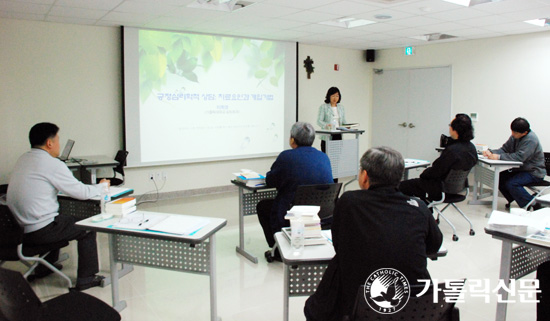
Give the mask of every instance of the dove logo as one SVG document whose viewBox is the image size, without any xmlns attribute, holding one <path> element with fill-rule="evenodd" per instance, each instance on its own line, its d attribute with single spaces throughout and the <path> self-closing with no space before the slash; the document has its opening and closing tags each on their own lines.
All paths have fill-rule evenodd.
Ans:
<svg viewBox="0 0 550 321">
<path fill-rule="evenodd" d="M 383 314 L 392 314 L 401 310 L 408 302 L 410 295 L 410 285 L 406 277 L 400 271 L 390 268 L 382 268 L 372 273 L 367 279 L 365 283 L 365 291 L 364 296 L 367 303 L 374 311 Z"/>
</svg>

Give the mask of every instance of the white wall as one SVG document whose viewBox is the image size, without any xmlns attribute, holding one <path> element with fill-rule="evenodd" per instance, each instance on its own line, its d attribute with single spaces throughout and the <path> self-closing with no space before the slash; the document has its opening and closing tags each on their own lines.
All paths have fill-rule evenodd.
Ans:
<svg viewBox="0 0 550 321">
<path fill-rule="evenodd" d="M 18 157 L 29 149 L 27 135 L 31 126 L 37 122 L 48 121 L 60 125 L 62 145 L 69 137 L 77 141 L 72 156 L 87 155 L 114 155 L 123 144 L 120 32 L 119 28 L 70 25 L 53 23 L 0 19 L 0 41 L 2 45 L 0 71 L 0 141 L 4 151 L 0 165 L 0 183 L 7 183 L 12 169 Z M 317 110 L 330 86 L 338 86 L 342 92 L 348 119 L 367 127 L 370 117 L 370 101 L 371 81 L 363 51 L 306 46 L 300 46 L 299 71 L 299 120 L 316 123 Z M 128 186 L 133 187 L 138 194 L 153 190 L 154 186 L 147 177 L 150 172 L 165 171 L 168 178 L 163 192 L 229 185 L 232 173 L 242 168 L 249 168 L 262 172 L 269 170 L 274 158 L 267 158 L 126 169 Z M 316 68 L 311 80 L 306 80 L 302 62 L 308 54 L 314 59 Z M 341 72 L 332 72 L 334 63 L 340 63 Z"/>
<path fill-rule="evenodd" d="M 75 139 L 74 155 L 113 154 L 122 143 L 120 116 L 121 118 L 120 43 L 119 30 L 112 28 L 93 27 L 0 19 L 0 41 L 2 48 L 0 52 L 0 140 L 3 152 L 0 164 L 0 183 L 7 183 L 10 172 L 20 154 L 29 149 L 28 132 L 33 124 L 43 121 L 53 122 L 59 125 L 62 144 L 69 138 Z"/>
<path fill-rule="evenodd" d="M 318 108 L 330 86 L 340 87 L 348 121 L 360 123 L 367 132 L 361 138 L 361 153 L 370 147 L 370 136 L 390 133 L 370 133 L 372 101 L 372 68 L 392 69 L 451 65 L 453 72 L 453 112 L 478 112 L 480 119 L 476 126 L 476 142 L 498 147 L 509 137 L 509 124 L 517 115 L 526 117 L 546 148 L 550 151 L 550 126 L 545 126 L 549 118 L 550 81 L 550 31 L 533 34 L 422 46 L 417 47 L 415 57 L 405 57 L 402 48 L 376 51 L 376 63 L 366 63 L 364 51 L 305 45 L 299 45 L 299 120 L 315 124 Z M 0 166 L 0 183 L 6 183 L 17 158 L 28 149 L 28 131 L 33 124 L 42 121 L 54 122 L 60 126 L 62 139 L 72 138 L 76 140 L 74 155 L 114 154 L 122 145 L 122 108 L 120 32 L 119 28 L 70 25 L 51 23 L 0 19 L 0 62 L 0 141 L 3 151 Z M 264 173 L 269 168 L 274 158 L 203 163 L 132 169 L 127 169 L 127 185 L 133 187 L 139 195 L 154 188 L 148 178 L 148 172 L 165 171 L 168 177 L 164 192 L 228 185 L 233 172 L 241 168 L 251 168 Z M 315 72 L 307 79 L 303 63 L 308 55 L 314 60 Z M 340 71 L 333 71 L 334 64 L 340 64 Z"/>
<path fill-rule="evenodd" d="M 316 129 L 320 127 L 316 124 L 319 106 L 324 103 L 325 96 L 328 89 L 333 86 L 338 87 L 342 96 L 341 103 L 345 108 L 347 122 L 360 123 L 359 128 L 367 131 L 360 138 L 360 154 L 367 150 L 370 143 L 370 131 L 372 96 L 372 63 L 367 63 L 365 51 L 306 45 L 300 45 L 298 62 L 299 70 L 299 120 L 312 123 Z M 308 56 L 313 60 L 315 69 L 311 75 L 311 79 L 307 79 L 303 62 Z M 316 139 L 314 146 L 320 147 L 320 140 Z M 334 70 L 334 64 L 339 64 L 339 71 Z"/>
<path fill-rule="evenodd" d="M 374 68 L 387 69 L 425 67 L 452 65 L 452 114 L 478 112 L 479 120 L 475 125 L 476 135 L 475 142 L 499 148 L 510 135 L 510 122 L 517 117 L 525 117 L 531 124 L 531 128 L 537 133 L 545 150 L 550 152 L 550 127 L 547 123 L 550 119 L 550 31 L 530 34 L 439 44 L 416 47 L 416 56 L 405 56 L 403 48 L 378 51 Z"/>
</svg>

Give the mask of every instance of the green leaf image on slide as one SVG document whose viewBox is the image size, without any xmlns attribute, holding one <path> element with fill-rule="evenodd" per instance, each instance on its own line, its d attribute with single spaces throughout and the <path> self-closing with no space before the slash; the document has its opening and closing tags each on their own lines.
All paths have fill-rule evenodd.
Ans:
<svg viewBox="0 0 550 321">
<path fill-rule="evenodd" d="M 148 30 L 140 30 L 139 35 L 139 71 L 140 99 L 143 103 L 155 92 L 161 91 L 166 83 L 168 73 L 179 76 L 189 82 L 200 83 L 199 70 L 207 72 L 218 63 L 231 63 L 242 55 L 248 68 L 246 72 L 248 76 L 258 80 L 258 85 L 262 84 L 265 80 L 269 80 L 269 84 L 274 87 L 278 87 L 280 80 L 284 74 L 284 50 L 283 45 L 270 41 L 255 40 L 207 35 L 190 34 Z"/>
</svg>

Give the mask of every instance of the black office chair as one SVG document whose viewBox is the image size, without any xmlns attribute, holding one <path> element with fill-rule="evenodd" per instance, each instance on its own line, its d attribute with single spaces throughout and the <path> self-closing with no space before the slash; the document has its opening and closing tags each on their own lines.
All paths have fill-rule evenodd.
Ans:
<svg viewBox="0 0 550 321">
<path fill-rule="evenodd" d="M 56 320 L 61 321 L 71 320 L 88 321 L 116 321 L 121 320 L 119 313 L 101 300 L 82 292 L 72 291 L 42 303 L 23 276 L 18 272 L 0 268 L 0 321 L 52 321 Z"/>
<path fill-rule="evenodd" d="M 469 192 L 468 185 L 468 175 L 471 170 L 456 170 L 452 169 L 442 183 L 443 187 L 442 198 L 439 200 L 433 201 L 427 206 L 434 209 L 438 213 L 436 220 L 439 224 L 439 217 L 441 216 L 451 227 L 453 231 L 453 241 L 458 241 L 458 239 L 455 226 L 441 213 L 444 211 L 451 205 L 467 220 L 470 226 L 469 234 L 473 236 L 475 233 L 471 220 L 454 204 L 463 201 L 467 198 Z M 447 204 L 441 211 L 437 206 L 443 203 Z"/>
<path fill-rule="evenodd" d="M 42 264 L 67 281 L 69 287 L 72 287 L 72 283 L 69 277 L 68 277 L 58 269 L 44 259 L 48 255 L 50 251 L 59 249 L 68 245 L 69 241 L 62 241 L 55 243 L 36 246 L 23 245 L 24 232 L 15 219 L 9 208 L 5 205 L 0 205 L 0 266 L 6 261 L 20 261 L 29 268 L 24 274 L 25 278 L 29 277 L 38 265 Z"/>
<path fill-rule="evenodd" d="M 542 188 L 550 186 L 550 181 L 546 180 L 542 180 L 542 181 L 536 183 L 532 183 L 524 186 L 529 189 L 535 194 L 537 194 L 541 189 Z M 550 176 L 550 153 L 544 153 L 546 172 L 547 172 L 546 176 Z"/>
<path fill-rule="evenodd" d="M 465 280 L 457 280 L 452 282 L 452 288 L 446 288 L 444 283 L 438 284 L 437 302 L 434 303 L 433 287 L 426 293 L 419 297 L 415 297 L 418 292 L 422 290 L 424 286 L 414 285 L 410 287 L 411 294 L 409 299 L 405 306 L 398 312 L 391 314 L 382 314 L 372 309 L 368 304 L 365 298 L 365 285 L 360 286 L 357 294 L 355 304 L 351 316 L 344 316 L 343 321 L 383 320 L 385 321 L 394 320 L 415 320 L 438 321 L 460 321 L 459 310 L 454 304 L 464 286 Z"/>
<path fill-rule="evenodd" d="M 334 183 L 332 184 L 302 185 L 297 188 L 292 206 L 297 205 L 317 205 L 321 206 L 320 211 L 318 215 L 321 220 L 323 230 L 324 229 L 330 229 L 330 224 L 335 206 L 343 183 Z"/>
<path fill-rule="evenodd" d="M 317 205 L 321 207 L 318 215 L 321 220 L 321 229 L 330 229 L 332 221 L 333 211 L 343 183 L 333 183 L 331 184 L 326 184 L 304 185 L 298 186 L 295 195 L 294 200 L 291 206 L 298 205 Z M 271 252 L 266 252 L 265 255 L 266 260 L 270 263 L 274 261 L 275 253 L 277 250 L 277 244 L 271 250 Z"/>
<path fill-rule="evenodd" d="M 114 159 L 118 162 L 117 166 L 113 168 L 113 176 L 111 177 L 105 177 L 97 178 L 97 182 L 95 183 L 100 183 L 101 179 L 106 178 L 110 180 L 110 185 L 113 186 L 119 186 L 124 184 L 125 178 L 124 170 L 124 166 L 126 166 L 126 162 L 129 152 L 124 150 L 119 150 L 116 155 Z M 123 177 L 121 178 L 117 178 L 117 173 L 121 175 Z"/>
</svg>

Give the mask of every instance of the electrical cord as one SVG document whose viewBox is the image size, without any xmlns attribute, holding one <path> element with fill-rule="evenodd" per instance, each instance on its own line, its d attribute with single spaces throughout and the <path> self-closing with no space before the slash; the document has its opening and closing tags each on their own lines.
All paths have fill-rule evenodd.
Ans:
<svg viewBox="0 0 550 321">
<path fill-rule="evenodd" d="M 152 179 L 153 182 L 155 186 L 155 190 L 152 190 L 145 193 L 140 196 L 136 201 L 136 206 L 146 203 L 156 203 L 159 199 L 159 193 L 164 187 L 166 183 L 166 180 L 164 180 L 162 186 L 159 188 L 157 185 L 156 180 Z M 142 198 L 146 195 L 148 195 L 152 193 L 156 193 L 156 199 L 151 200 L 147 200 L 141 201 Z"/>
</svg>

